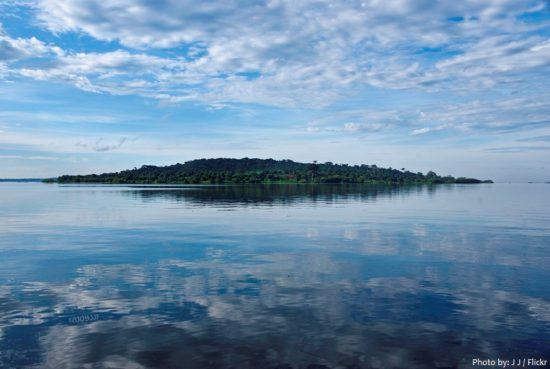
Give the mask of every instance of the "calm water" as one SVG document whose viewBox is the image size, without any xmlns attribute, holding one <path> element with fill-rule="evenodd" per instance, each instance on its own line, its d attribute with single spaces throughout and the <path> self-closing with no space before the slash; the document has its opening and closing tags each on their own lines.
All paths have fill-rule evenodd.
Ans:
<svg viewBox="0 0 550 369">
<path fill-rule="evenodd" d="M 0 368 L 282 368 L 397 368 L 472 367 L 472 359 L 550 358 L 550 184 L 443 185 L 434 187 L 277 186 L 191 187 L 68 186 L 0 183 Z"/>
</svg>

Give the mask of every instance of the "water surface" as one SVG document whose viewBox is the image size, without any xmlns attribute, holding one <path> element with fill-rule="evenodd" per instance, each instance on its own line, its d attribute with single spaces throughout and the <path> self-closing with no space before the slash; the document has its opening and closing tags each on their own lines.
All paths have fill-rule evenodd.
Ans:
<svg viewBox="0 0 550 369">
<path fill-rule="evenodd" d="M 550 184 L 449 185 L 409 187 L 329 186 L 66 186 L 35 183 L 1 183 L 0 188 L 0 368 L 280 368 L 471 368 L 472 358 L 550 358 Z"/>
</svg>

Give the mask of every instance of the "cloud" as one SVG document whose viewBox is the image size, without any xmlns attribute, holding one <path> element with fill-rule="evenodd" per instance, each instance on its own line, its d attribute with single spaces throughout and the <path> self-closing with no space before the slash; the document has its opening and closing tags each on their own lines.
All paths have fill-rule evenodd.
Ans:
<svg viewBox="0 0 550 369">
<path fill-rule="evenodd" d="M 433 127 L 424 127 L 415 129 L 410 133 L 413 135 L 417 135 L 426 134 L 426 133 L 439 131 L 444 129 L 448 127 L 446 126 L 448 125 L 444 124 L 442 125 L 441 125 Z"/>
<path fill-rule="evenodd" d="M 3 34 L 5 46 L 0 58 L 10 62 L 24 58 L 46 58 L 47 62 L 9 66 L 10 72 L 30 78 L 68 82 L 85 91 L 123 95 L 134 94 L 171 103 L 194 101 L 215 105 L 227 103 L 255 103 L 278 106 L 300 106 L 323 107 L 356 93 L 358 89 L 368 86 L 396 89 L 420 88 L 428 90 L 466 91 L 493 87 L 497 84 L 517 81 L 521 73 L 545 74 L 550 58 L 550 41 L 536 32 L 546 25 L 542 22 L 524 22 L 521 15 L 546 11 L 545 2 L 534 0 L 519 2 L 510 0 L 477 2 L 433 3 L 408 0 L 348 2 L 308 1 L 295 2 L 280 0 L 246 4 L 234 1 L 215 1 L 206 3 L 193 1 L 117 1 L 37 0 L 31 7 L 43 29 L 58 35 L 69 33 L 84 34 L 102 42 L 113 43 L 119 50 L 98 52 L 78 52 L 60 49 L 33 38 L 15 40 Z"/>
<path fill-rule="evenodd" d="M 424 133 L 449 128 L 464 132 L 504 133 L 545 127 L 549 124 L 550 104 L 547 94 L 538 94 L 533 96 L 493 99 L 489 98 L 469 101 L 465 103 L 430 106 L 424 107 L 416 120 L 419 124 L 430 123 L 441 123 L 432 127 L 420 127 L 418 133 Z"/>
<path fill-rule="evenodd" d="M 26 58 L 41 57 L 50 54 L 61 54 L 61 49 L 54 46 L 50 46 L 34 37 L 28 38 L 12 38 L 7 35 L 2 28 L 0 23 L 0 62 L 11 62 Z"/>
<path fill-rule="evenodd" d="M 360 123 L 350 122 L 344 124 L 342 130 L 345 132 L 358 132 L 373 131 L 377 131 L 385 127 L 385 125 L 381 123 Z"/>
<path fill-rule="evenodd" d="M 417 136 L 433 132 L 447 130 L 458 136 L 475 133 L 482 134 L 500 134 L 534 130 L 547 127 L 550 123 L 548 119 L 550 115 L 550 96 L 541 93 L 531 96 L 475 99 L 462 103 L 439 103 L 392 109 L 358 109 L 335 111 L 307 123 L 306 130 L 311 133 L 334 132 L 344 132 L 352 134 L 358 134 L 366 132 L 387 132 L 393 130 L 406 129 L 411 131 L 410 136 Z M 547 136 L 539 136 L 528 140 L 545 140 Z"/>
<path fill-rule="evenodd" d="M 527 138 L 518 139 L 517 141 L 520 142 L 550 142 L 550 135 L 541 135 L 543 136 L 539 136 Z"/>
<path fill-rule="evenodd" d="M 122 0 L 115 3 L 92 0 L 84 3 L 77 0 L 41 0 L 37 2 L 38 18 L 46 28 L 54 32 L 82 32 L 100 40 L 109 41 L 115 40 L 128 47 L 137 48 L 155 47 L 159 48 L 176 47 L 183 44 L 193 44 L 196 49 L 207 48 L 208 53 L 229 63 L 234 62 L 236 53 L 226 53 L 231 47 L 240 46 L 238 52 L 245 52 L 242 43 L 250 46 L 247 56 L 275 53 L 276 57 L 298 57 L 303 50 L 296 50 L 289 47 L 298 44 L 312 48 L 321 48 L 332 39 L 343 43 L 347 37 L 355 44 L 365 40 L 383 45 L 392 45 L 411 42 L 426 45 L 441 45 L 453 40 L 453 31 L 461 37 L 492 33 L 497 29 L 512 30 L 516 24 L 513 17 L 528 12 L 541 11 L 545 3 L 540 1 L 526 1 L 520 4 L 513 0 L 435 4 L 422 1 L 405 0 L 349 2 L 335 3 L 328 1 L 306 1 L 298 2 L 278 0 L 247 4 L 235 1 L 214 1 L 207 3 L 189 0 L 176 2 L 164 0 L 154 2 Z M 449 17 L 464 16 L 464 22 L 449 22 Z M 308 46 L 306 41 L 317 41 Z M 280 20 L 286 20 L 283 28 Z"/>
<path fill-rule="evenodd" d="M 348 122 L 350 123 L 345 123 L 343 127 L 343 130 L 349 132 L 357 132 L 361 130 L 362 130 L 363 126 L 360 124 L 352 122 Z"/>
<path fill-rule="evenodd" d="M 524 152 L 541 151 L 546 151 L 550 150 L 550 146 L 512 146 L 508 147 L 504 147 L 490 148 L 485 149 L 486 152 L 495 153 L 520 153 Z"/>
<path fill-rule="evenodd" d="M 88 149 L 98 152 L 105 152 L 114 150 L 119 148 L 128 140 L 124 137 L 119 140 L 115 143 L 108 143 L 102 138 L 97 139 L 96 141 L 92 143 L 80 142 L 80 141 L 76 143 L 76 146 L 82 147 Z"/>
<path fill-rule="evenodd" d="M 431 129 L 427 127 L 423 127 L 425 128 L 419 128 L 412 131 L 412 134 L 415 135 L 427 133 L 431 131 Z"/>
<path fill-rule="evenodd" d="M 155 151 L 156 146 L 160 146 L 157 141 L 144 141 L 136 144 L 137 136 L 127 137 L 114 134 L 104 136 L 97 138 L 92 138 L 87 135 L 78 132 L 64 131 L 61 133 L 57 131 L 40 130 L 36 129 L 31 131 L 26 130 L 16 131 L 14 129 L 4 132 L 0 136 L 0 145 L 6 150 L 12 148 L 16 148 L 19 150 L 28 150 L 40 153 L 46 153 L 65 154 L 69 153 L 80 154 L 99 152 L 118 151 L 122 148 L 126 153 L 137 154 L 145 152 L 152 155 Z"/>
<path fill-rule="evenodd" d="M 532 70 L 546 70 L 550 65 L 550 40 L 537 36 L 520 39 L 508 36 L 498 35 L 481 40 L 460 55 L 440 62 L 436 65 L 437 71 L 444 75 L 450 75 L 460 78 L 472 80 L 472 83 L 491 85 L 497 84 L 499 80 L 506 81 L 510 79 L 510 74 Z"/>
<path fill-rule="evenodd" d="M 399 126 L 408 124 L 407 122 L 411 117 L 410 112 L 404 109 L 400 110 L 392 109 L 382 109 L 378 110 L 372 109 L 344 109 L 346 110 L 333 111 L 325 115 L 312 120 L 307 123 L 306 131 L 311 133 L 320 132 L 341 132 L 351 134 L 357 134 L 367 132 L 377 132 L 386 129 L 392 129 Z"/>
</svg>

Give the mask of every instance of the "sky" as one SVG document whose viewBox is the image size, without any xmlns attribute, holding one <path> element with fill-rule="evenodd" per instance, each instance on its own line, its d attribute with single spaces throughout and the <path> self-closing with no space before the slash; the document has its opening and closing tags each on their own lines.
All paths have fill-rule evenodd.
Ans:
<svg viewBox="0 0 550 369">
<path fill-rule="evenodd" d="M 546 0 L 475 0 L 453 1 L 413 0 L 314 1 L 304 0 L 235 1 L 231 0 L 0 0 L 0 178 L 43 177 L 116 171 L 145 165 L 167 165 L 199 158 L 224 157 L 253 157 L 356 164 L 373 164 L 407 170 L 517 182 L 550 180 L 550 2 Z"/>
</svg>

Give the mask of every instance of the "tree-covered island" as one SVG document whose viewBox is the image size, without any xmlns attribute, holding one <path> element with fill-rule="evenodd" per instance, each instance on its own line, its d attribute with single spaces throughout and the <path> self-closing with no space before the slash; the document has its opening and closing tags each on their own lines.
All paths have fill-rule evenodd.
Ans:
<svg viewBox="0 0 550 369">
<path fill-rule="evenodd" d="M 431 171 L 425 174 L 419 172 L 414 173 L 404 169 L 381 168 L 374 165 L 359 165 L 335 164 L 331 162 L 321 163 L 302 163 L 289 160 L 282 160 L 247 158 L 240 159 L 218 158 L 193 160 L 168 166 L 161 166 L 145 165 L 140 168 L 111 173 L 83 175 L 63 175 L 56 178 L 46 179 L 45 182 L 72 183 L 144 184 L 233 184 L 256 183 L 354 183 L 377 184 L 428 184 L 451 183 L 493 183 L 489 180 L 483 181 L 472 178 L 445 176 L 440 176 Z"/>
</svg>

